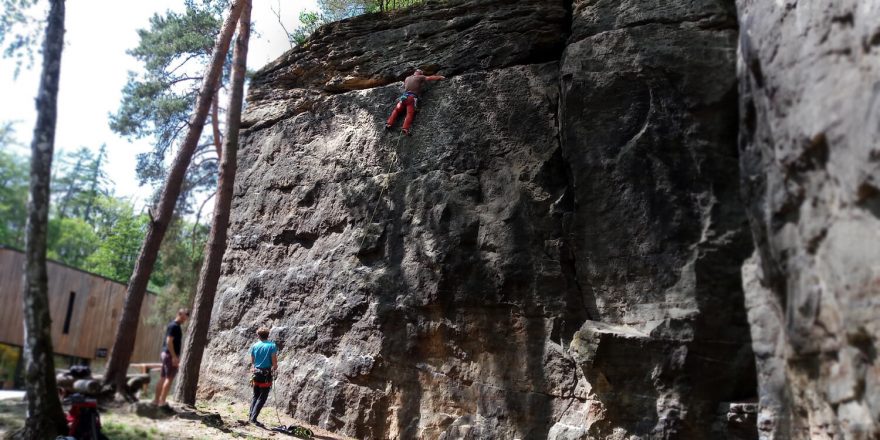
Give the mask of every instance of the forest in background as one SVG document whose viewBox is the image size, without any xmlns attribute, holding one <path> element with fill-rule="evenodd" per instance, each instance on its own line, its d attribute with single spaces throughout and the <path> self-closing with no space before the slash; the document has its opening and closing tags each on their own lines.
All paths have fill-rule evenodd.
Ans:
<svg viewBox="0 0 880 440">
<path fill-rule="evenodd" d="M 131 275 L 145 231 L 148 215 L 126 198 L 113 194 L 112 183 L 106 179 L 104 146 L 96 153 L 88 148 L 82 147 L 74 151 L 57 156 L 53 164 L 48 242 L 48 257 L 61 263 L 101 275 L 125 284 Z M 154 320 L 164 321 L 168 313 L 175 308 L 189 303 L 197 281 L 198 270 L 203 257 L 204 243 L 208 233 L 208 226 L 201 222 L 197 223 L 184 217 L 177 217 L 170 232 L 173 239 L 165 241 L 160 254 L 159 263 L 150 280 L 150 290 L 159 294 L 159 301 Z M 28 184 L 28 159 L 14 152 L 18 144 L 12 124 L 6 123 L 0 131 L 0 245 L 23 250 Z"/>
<path fill-rule="evenodd" d="M 96 149 L 82 146 L 73 151 L 60 140 L 61 152 L 53 162 L 48 243 L 48 258 L 124 283 L 129 282 L 150 216 L 149 206 L 155 203 L 171 157 L 185 130 L 189 113 L 195 103 L 203 72 L 230 0 L 185 0 L 184 12 L 169 11 L 152 16 L 149 29 L 138 29 L 140 44 L 128 52 L 143 66 L 139 72 L 130 72 L 118 110 L 107 121 L 116 133 L 128 139 L 152 138 L 154 150 L 138 156 L 136 173 L 140 184 L 153 188 L 155 198 L 140 204 L 114 193 L 114 184 L 106 176 L 106 149 L 115 147 L 103 145 Z M 162 322 L 178 307 L 191 305 L 209 232 L 210 206 L 217 183 L 219 148 L 226 109 L 217 104 L 226 100 L 216 99 L 185 182 L 169 232 L 169 239 L 163 242 L 156 268 L 150 278 L 149 290 L 160 296 L 151 321 Z M 26 152 L 28 127 L 21 127 L 14 121 L 0 121 L 0 245 L 23 250 L 30 159 L 17 152 Z M 318 0 L 318 10 L 303 12 L 290 30 L 279 20 L 293 46 L 306 43 L 309 35 L 322 25 L 361 14 L 394 10 L 418 4 L 424 0 Z M 225 95 L 228 84 L 230 69 L 227 61 L 218 95 Z M 36 34 L 24 33 L 27 38 L 10 44 L 37 45 Z"/>
</svg>

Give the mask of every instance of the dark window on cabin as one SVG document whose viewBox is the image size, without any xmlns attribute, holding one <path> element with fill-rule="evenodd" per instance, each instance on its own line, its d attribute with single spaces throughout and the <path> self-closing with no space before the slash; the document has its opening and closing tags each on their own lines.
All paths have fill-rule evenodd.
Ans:
<svg viewBox="0 0 880 440">
<path fill-rule="evenodd" d="M 64 322 L 63 329 L 63 334 L 68 334 L 69 332 L 72 315 L 73 309 L 76 293 L 72 291 L 70 293 L 69 300 Z"/>
</svg>

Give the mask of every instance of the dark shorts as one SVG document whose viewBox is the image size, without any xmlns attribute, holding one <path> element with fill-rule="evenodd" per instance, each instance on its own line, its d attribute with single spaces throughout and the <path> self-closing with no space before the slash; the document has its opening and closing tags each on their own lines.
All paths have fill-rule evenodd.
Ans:
<svg viewBox="0 0 880 440">
<path fill-rule="evenodd" d="M 178 367 L 173 366 L 172 357 L 169 352 L 163 351 L 161 354 L 161 361 L 162 365 L 161 372 L 161 377 L 166 378 L 173 379 L 176 375 L 178 371 Z"/>
</svg>

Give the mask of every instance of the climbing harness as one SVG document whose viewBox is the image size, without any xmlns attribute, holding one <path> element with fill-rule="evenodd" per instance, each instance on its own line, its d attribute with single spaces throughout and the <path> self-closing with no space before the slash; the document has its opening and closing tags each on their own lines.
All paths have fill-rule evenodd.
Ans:
<svg viewBox="0 0 880 440">
<path fill-rule="evenodd" d="M 395 146 L 392 151 L 393 157 L 391 162 L 385 170 L 385 175 L 390 174 L 391 169 L 399 162 L 399 157 L 397 153 L 404 137 L 405 136 L 401 133 Z M 377 211 L 387 186 L 390 185 L 384 185 L 381 190 L 375 206 L 370 215 L 366 227 L 372 224 L 372 221 Z M 358 250 L 362 249 L 367 236 L 365 232 L 361 241 Z"/>
<path fill-rule="evenodd" d="M 271 370 L 267 368 L 256 368 L 252 375 L 251 381 L 251 385 L 255 387 L 263 388 L 272 387 L 273 377 Z"/>
<path fill-rule="evenodd" d="M 418 111 L 418 96 L 416 93 L 409 91 L 405 91 L 398 99 L 398 101 L 405 104 L 409 97 L 413 97 L 413 106 L 414 110 Z"/>
</svg>

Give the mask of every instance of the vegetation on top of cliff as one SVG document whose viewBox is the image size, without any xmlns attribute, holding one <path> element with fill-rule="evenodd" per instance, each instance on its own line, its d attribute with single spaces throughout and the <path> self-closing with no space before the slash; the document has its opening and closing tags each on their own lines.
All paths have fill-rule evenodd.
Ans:
<svg viewBox="0 0 880 440">
<path fill-rule="evenodd" d="M 425 3 L 426 0 L 318 0 L 318 11 L 302 11 L 299 17 L 300 22 L 293 32 L 288 33 L 291 44 L 302 45 L 320 26 L 336 21 L 368 13 L 383 12 L 404 9 L 419 4 Z"/>
</svg>

